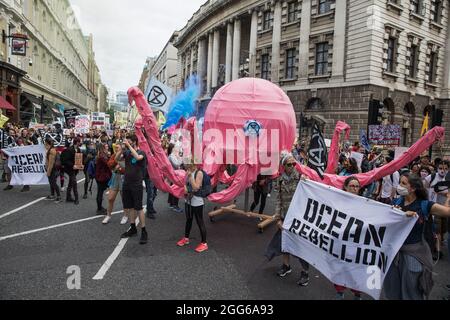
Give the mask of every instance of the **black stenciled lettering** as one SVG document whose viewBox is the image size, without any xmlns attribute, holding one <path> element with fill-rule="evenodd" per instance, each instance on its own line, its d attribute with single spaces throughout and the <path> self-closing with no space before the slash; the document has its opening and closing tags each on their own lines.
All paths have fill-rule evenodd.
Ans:
<svg viewBox="0 0 450 320">
<path fill-rule="evenodd" d="M 326 252 L 328 252 L 328 248 L 329 242 L 328 243 L 329 238 L 323 234 L 320 234 L 319 241 L 319 247 Z"/>
<path fill-rule="evenodd" d="M 363 260 L 363 264 L 369 266 L 375 265 L 377 253 L 375 250 L 371 249 L 365 249 L 364 251 Z M 370 254 L 370 258 L 369 256 Z"/>
<path fill-rule="evenodd" d="M 381 252 L 379 256 L 378 267 L 384 272 L 382 273 L 386 273 L 387 269 L 388 261 L 388 256 L 383 252 Z"/>
<path fill-rule="evenodd" d="M 341 255 L 340 259 L 343 261 L 350 263 L 354 261 L 351 261 L 353 260 L 347 259 L 346 255 L 347 251 L 347 247 L 346 245 L 342 245 L 341 251 Z"/>
<path fill-rule="evenodd" d="M 366 245 L 370 245 L 372 241 L 372 239 L 375 245 L 375 246 L 381 248 L 383 243 L 386 230 L 386 227 L 381 227 L 377 230 L 376 226 L 370 225 L 369 226 L 369 227 L 367 231 L 366 230 L 366 235 L 364 244 Z"/>
<path fill-rule="evenodd" d="M 305 212 L 304 219 L 310 223 L 314 223 L 315 220 L 317 215 L 318 207 L 319 203 L 315 200 L 311 199 L 308 199 L 307 207 Z"/>
<path fill-rule="evenodd" d="M 44 155 L 41 153 L 39 153 L 39 162 L 40 164 L 44 164 L 45 163 L 44 160 Z"/>
<path fill-rule="evenodd" d="M 29 154 L 28 154 L 26 155 L 25 156 L 25 157 L 27 161 L 27 165 L 32 165 L 36 163 L 34 162 L 33 161 L 33 155 Z"/>
<path fill-rule="evenodd" d="M 361 238 L 362 231 L 364 226 L 364 222 L 358 219 L 352 217 L 350 219 L 343 236 L 343 241 L 347 241 L 351 238 L 353 238 L 354 243 L 359 243 Z M 356 229 L 355 229 L 354 233 L 351 233 L 354 225 L 356 225 Z"/>
<path fill-rule="evenodd" d="M 35 164 L 39 164 L 41 163 L 39 158 L 39 154 L 34 154 L 32 155 L 34 163 Z"/>
<path fill-rule="evenodd" d="M 309 225 L 303 224 L 300 230 L 299 235 L 305 239 L 308 240 L 308 235 L 307 231 L 311 230 L 311 227 L 307 226 Z"/>
<path fill-rule="evenodd" d="M 316 246 L 318 245 L 319 241 L 318 236 L 319 238 L 319 233 L 318 231 L 313 229 L 314 230 L 311 230 L 309 237 L 309 241 Z"/>
<path fill-rule="evenodd" d="M 334 231 L 335 227 L 336 229 L 340 229 L 342 227 L 342 223 L 338 221 L 338 218 L 340 218 L 344 220 L 347 218 L 347 215 L 337 210 L 335 210 L 331 222 L 327 231 L 328 234 L 336 238 L 339 238 L 339 234 Z"/>
<path fill-rule="evenodd" d="M 321 224 L 324 213 L 325 210 L 327 214 L 331 216 L 333 212 L 333 210 L 331 207 L 324 205 L 323 204 L 319 213 L 319 216 L 316 222 L 316 226 L 320 228 L 323 231 L 325 231 L 327 227 L 327 224 L 325 223 Z"/>
<path fill-rule="evenodd" d="M 289 232 L 296 234 L 300 228 L 301 226 L 301 222 L 299 220 L 295 219 L 294 219 L 292 223 L 292 225 L 289 230 Z"/>
</svg>

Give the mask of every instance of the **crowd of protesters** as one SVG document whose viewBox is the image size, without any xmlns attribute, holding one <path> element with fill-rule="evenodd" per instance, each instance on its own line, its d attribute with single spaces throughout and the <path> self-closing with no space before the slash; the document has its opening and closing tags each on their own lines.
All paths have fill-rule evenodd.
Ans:
<svg viewBox="0 0 450 320">
<path fill-rule="evenodd" d="M 45 200 L 61 203 L 65 191 L 65 202 L 76 205 L 80 204 L 77 177 L 82 171 L 84 178 L 82 200 L 88 199 L 92 194 L 92 184 L 96 182 L 96 214 L 104 216 L 103 225 L 111 222 L 117 198 L 120 194 L 124 214 L 120 222 L 123 226 L 129 222 L 130 226 L 121 238 L 137 236 L 139 226 L 141 230 L 140 244 L 147 244 L 146 218 L 154 220 L 157 214 L 154 205 L 158 192 L 148 174 L 146 155 L 139 148 L 138 139 L 132 130 L 115 130 L 111 136 L 104 130 L 91 129 L 88 134 L 77 134 L 72 130 L 65 136 L 63 146 L 42 133 L 62 133 L 61 128 L 47 127 L 42 130 L 18 128 L 9 124 L 4 128 L 8 135 L 6 144 L 10 147 L 43 144 L 47 151 L 47 173 L 51 193 Z M 394 151 L 378 149 L 367 150 L 356 143 L 352 146 L 347 142 L 341 146 L 337 175 L 348 177 L 344 186 L 345 191 L 390 205 L 396 206 L 411 216 L 418 215 L 420 218 L 398 255 L 386 279 L 386 296 L 390 299 L 424 299 L 430 294 L 419 280 L 432 273 L 433 265 L 443 259 L 445 236 L 450 229 L 448 216 L 449 212 L 450 196 L 446 182 L 450 182 L 449 162 L 438 158 L 432 159 L 425 155 L 401 170 L 363 188 L 355 175 L 389 164 L 395 157 Z M 177 244 L 180 248 L 190 244 L 190 235 L 194 218 L 200 230 L 202 241 L 195 250 L 200 253 L 208 250 L 206 226 L 203 220 L 205 202 L 200 192 L 206 174 L 195 165 L 183 163 L 182 138 L 172 137 L 165 132 L 161 132 L 161 144 L 175 170 L 184 169 L 188 174 L 186 184 L 186 201 L 184 210 L 180 208 L 179 199 L 172 195 L 168 194 L 168 207 L 175 212 L 186 215 L 185 235 Z M 279 221 L 277 234 L 280 239 L 282 226 L 298 184 L 303 178 L 295 169 L 296 163 L 307 164 L 307 144 L 298 142 L 290 153 L 283 154 L 280 165 L 285 170 L 275 181 L 272 177 L 260 175 L 253 185 L 254 197 L 251 212 L 259 206 L 259 214 L 264 214 L 266 203 L 272 192 L 276 192 L 275 203 L 275 216 Z M 292 273 L 291 256 L 282 253 L 280 246 L 276 251 L 283 256 L 283 264 L 277 275 L 283 278 Z M 298 285 L 306 287 L 310 284 L 309 263 L 299 258 L 302 269 Z M 427 240 L 428 246 L 423 246 L 422 236 L 426 221 L 431 219 L 433 226 L 433 238 Z M 4 162 L 3 181 L 11 181 L 11 173 L 8 169 L 6 156 L 2 154 Z M 346 288 L 336 285 L 337 299 L 343 299 Z M 357 300 L 361 300 L 361 293 L 349 287 Z M 351 155 L 355 152 L 363 155 L 360 163 Z M 77 154 L 82 154 L 83 163 L 77 163 Z M 9 193 L 14 187 L 8 184 L 4 190 Z M 30 186 L 22 186 L 22 192 L 30 191 Z M 105 192 L 107 196 L 107 209 L 103 206 Z M 145 191 L 147 195 L 146 206 L 142 205 Z M 67 189 L 64 189 L 65 178 L 69 179 Z"/>
</svg>

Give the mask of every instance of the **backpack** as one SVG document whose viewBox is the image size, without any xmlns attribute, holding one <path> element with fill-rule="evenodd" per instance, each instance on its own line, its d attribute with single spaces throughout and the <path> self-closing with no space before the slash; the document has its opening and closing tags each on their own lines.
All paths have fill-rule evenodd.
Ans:
<svg viewBox="0 0 450 320">
<path fill-rule="evenodd" d="M 96 168 L 95 159 L 92 159 L 88 164 L 87 168 L 87 172 L 89 176 L 91 179 L 95 179 L 96 173 Z"/>
<path fill-rule="evenodd" d="M 424 227 L 423 235 L 424 239 L 429 246 L 433 254 L 437 251 L 436 244 L 436 233 L 434 221 L 433 217 L 428 210 L 428 201 L 424 200 L 422 201 L 421 202 L 421 210 L 424 216 L 425 216 Z M 400 197 L 402 198 L 395 199 L 393 205 L 396 206 L 400 206 L 405 203 L 403 202 L 405 201 L 404 197 Z"/>
<path fill-rule="evenodd" d="M 198 172 L 203 172 L 203 177 L 202 186 L 200 190 L 192 194 L 195 196 L 203 198 L 207 198 L 208 196 L 212 194 L 212 188 L 211 179 L 207 173 L 202 170 L 198 170 L 195 174 L 194 178 L 196 179 Z"/>
</svg>

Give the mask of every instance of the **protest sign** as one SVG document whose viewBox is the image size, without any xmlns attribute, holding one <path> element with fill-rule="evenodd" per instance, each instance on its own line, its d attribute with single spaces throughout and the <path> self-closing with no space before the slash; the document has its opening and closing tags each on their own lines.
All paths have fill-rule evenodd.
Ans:
<svg viewBox="0 0 450 320">
<path fill-rule="evenodd" d="M 351 158 L 355 159 L 358 165 L 358 169 L 359 167 L 361 170 L 361 166 L 364 158 L 364 154 L 357 152 L 351 152 L 350 158 Z"/>
<path fill-rule="evenodd" d="M 69 110 L 64 110 L 64 115 L 66 122 L 66 126 L 69 128 L 74 128 L 75 126 L 76 117 L 79 115 L 77 109 L 67 109 Z"/>
<path fill-rule="evenodd" d="M 75 122 L 75 133 L 80 134 L 88 134 L 90 130 L 90 117 L 86 115 L 80 115 L 82 116 L 77 116 Z"/>
<path fill-rule="evenodd" d="M 173 90 L 159 81 L 154 77 L 150 81 L 146 90 L 145 95 L 149 104 L 154 112 L 160 111 L 167 115 L 168 109 L 170 105 Z"/>
<path fill-rule="evenodd" d="M 298 187 L 283 225 L 282 251 L 304 259 L 321 272 L 333 283 L 366 293 L 376 299 L 380 298 L 383 283 L 387 273 L 395 257 L 417 221 L 417 218 L 409 218 L 402 212 L 389 206 L 351 194 L 341 190 L 310 181 L 302 181 Z"/>
<path fill-rule="evenodd" d="M 8 167 L 10 168 L 12 175 L 10 185 L 16 186 L 27 185 L 47 185 L 49 183 L 46 172 L 46 151 L 44 145 L 34 145 L 30 146 L 13 148 L 2 150 L 8 157 Z"/>
<path fill-rule="evenodd" d="M 101 113 L 96 112 L 92 113 L 92 120 L 91 122 L 92 126 L 103 127 L 105 127 L 106 121 L 106 113 Z"/>
<path fill-rule="evenodd" d="M 4 115 L 0 113 L 0 128 L 4 126 L 5 123 L 9 121 L 9 118 Z"/>
<path fill-rule="evenodd" d="M 323 180 L 324 174 L 327 166 L 328 160 L 328 150 L 324 139 L 319 127 L 317 123 L 315 123 L 313 128 L 313 132 L 308 153 L 309 159 L 308 166 L 316 171 Z"/>
<path fill-rule="evenodd" d="M 398 125 L 370 125 L 369 128 L 369 139 L 371 143 L 376 145 L 393 146 L 399 146 L 401 139 L 401 127 Z"/>
<path fill-rule="evenodd" d="M 76 153 L 75 156 L 75 160 L 74 169 L 77 170 L 84 170 L 83 159 L 83 154 L 81 153 Z"/>
</svg>

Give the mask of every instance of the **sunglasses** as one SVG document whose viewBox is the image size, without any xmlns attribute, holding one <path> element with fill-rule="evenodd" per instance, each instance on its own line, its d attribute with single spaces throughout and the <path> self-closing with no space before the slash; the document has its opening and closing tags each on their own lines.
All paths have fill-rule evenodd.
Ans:
<svg viewBox="0 0 450 320">
<path fill-rule="evenodd" d="M 291 168 L 295 166 L 296 165 L 292 163 L 288 163 L 287 165 L 286 163 L 286 167 L 287 167 Z"/>
</svg>

